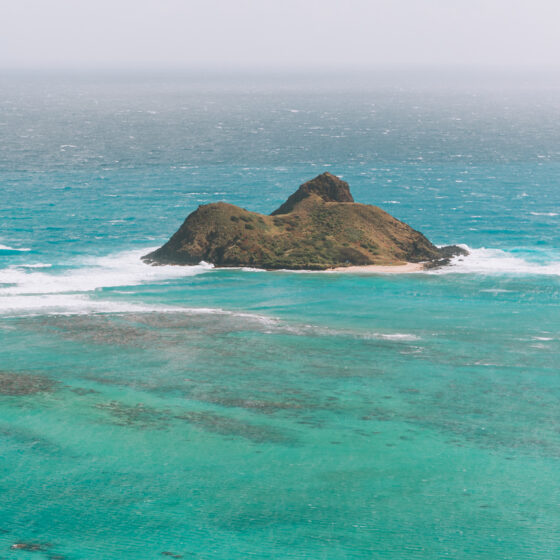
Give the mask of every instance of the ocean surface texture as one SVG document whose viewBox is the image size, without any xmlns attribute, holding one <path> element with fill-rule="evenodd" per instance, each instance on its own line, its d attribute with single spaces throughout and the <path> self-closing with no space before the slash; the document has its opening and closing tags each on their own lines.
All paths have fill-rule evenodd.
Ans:
<svg viewBox="0 0 560 560">
<path fill-rule="evenodd" d="M 547 560 L 560 557 L 560 101 L 558 90 L 448 90 L 432 88 L 348 87 L 217 83 L 185 78 L 29 78 L 11 75 L 0 84 L 0 558 L 149 560 L 166 557 L 202 559 Z M 138 259 L 164 242 L 198 205 L 225 200 L 259 212 L 270 212 L 304 181 L 328 170 L 349 182 L 356 201 L 378 205 L 440 244 L 465 243 L 472 252 L 445 270 L 396 276 L 218 270 L 205 263 L 192 267 L 149 267 Z"/>
</svg>

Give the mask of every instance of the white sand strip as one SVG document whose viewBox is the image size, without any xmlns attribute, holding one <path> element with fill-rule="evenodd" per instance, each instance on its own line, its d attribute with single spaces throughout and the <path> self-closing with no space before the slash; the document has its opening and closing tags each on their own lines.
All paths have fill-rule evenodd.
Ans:
<svg viewBox="0 0 560 560">
<path fill-rule="evenodd" d="M 327 272 L 348 273 L 390 274 L 397 274 L 417 272 L 423 271 L 424 267 L 422 263 L 406 263 L 401 265 L 372 265 L 358 266 L 338 267 L 326 270 Z"/>
</svg>

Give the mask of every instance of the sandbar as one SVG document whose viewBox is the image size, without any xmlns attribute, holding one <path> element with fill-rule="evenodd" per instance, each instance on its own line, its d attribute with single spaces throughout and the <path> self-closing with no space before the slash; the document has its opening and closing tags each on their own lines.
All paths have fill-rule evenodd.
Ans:
<svg viewBox="0 0 560 560">
<path fill-rule="evenodd" d="M 369 265 L 359 266 L 337 267 L 329 269 L 326 272 L 347 273 L 358 273 L 381 274 L 397 274 L 419 272 L 424 271 L 424 263 L 409 263 L 411 262 L 399 265 Z"/>
</svg>

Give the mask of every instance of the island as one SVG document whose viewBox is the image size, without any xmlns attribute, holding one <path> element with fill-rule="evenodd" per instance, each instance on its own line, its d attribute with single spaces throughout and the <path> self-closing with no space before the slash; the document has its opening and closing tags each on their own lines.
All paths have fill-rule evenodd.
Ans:
<svg viewBox="0 0 560 560">
<path fill-rule="evenodd" d="M 141 258 L 147 263 L 161 265 L 195 265 L 203 261 L 219 267 L 250 267 L 266 269 L 311 270 L 350 269 L 354 267 L 397 267 L 412 270 L 411 263 L 417 263 L 416 268 L 432 268 L 448 264 L 452 256 L 468 254 L 463 248 L 456 246 L 437 247 L 422 234 L 376 206 L 354 202 L 347 183 L 331 173 L 326 172 L 303 184 L 278 208 L 269 215 L 252 212 L 234 205 L 222 202 L 203 205 L 189 215 L 175 234 L 162 247 Z"/>
</svg>

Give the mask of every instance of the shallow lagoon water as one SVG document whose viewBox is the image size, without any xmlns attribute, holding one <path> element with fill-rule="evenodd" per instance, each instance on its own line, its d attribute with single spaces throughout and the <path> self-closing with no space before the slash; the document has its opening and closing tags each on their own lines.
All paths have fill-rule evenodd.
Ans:
<svg viewBox="0 0 560 560">
<path fill-rule="evenodd" d="M 559 315 L 560 280 L 558 158 L 558 102 L 552 92 L 438 96 L 417 92 L 371 91 L 351 94 L 252 91 L 233 95 L 190 88 L 188 83 L 103 86 L 81 83 L 60 85 L 46 81 L 38 88 L 12 81 L 3 90 L 0 121 L 7 133 L 1 141 L 0 184 L 4 199 L 0 240 L 0 482 L 0 557 L 156 559 L 166 553 L 187 558 L 463 559 L 474 558 L 550 559 L 560 554 L 559 473 L 560 436 Z M 390 276 L 219 270 L 208 267 L 146 267 L 138 257 L 164 241 L 198 204 L 224 199 L 260 211 L 271 211 L 301 182 L 326 169 L 344 175 L 358 201 L 378 204 L 440 243 L 467 243 L 473 254 L 445 272 Z M 16 542 L 34 545 L 36 550 L 10 549 Z"/>
</svg>

